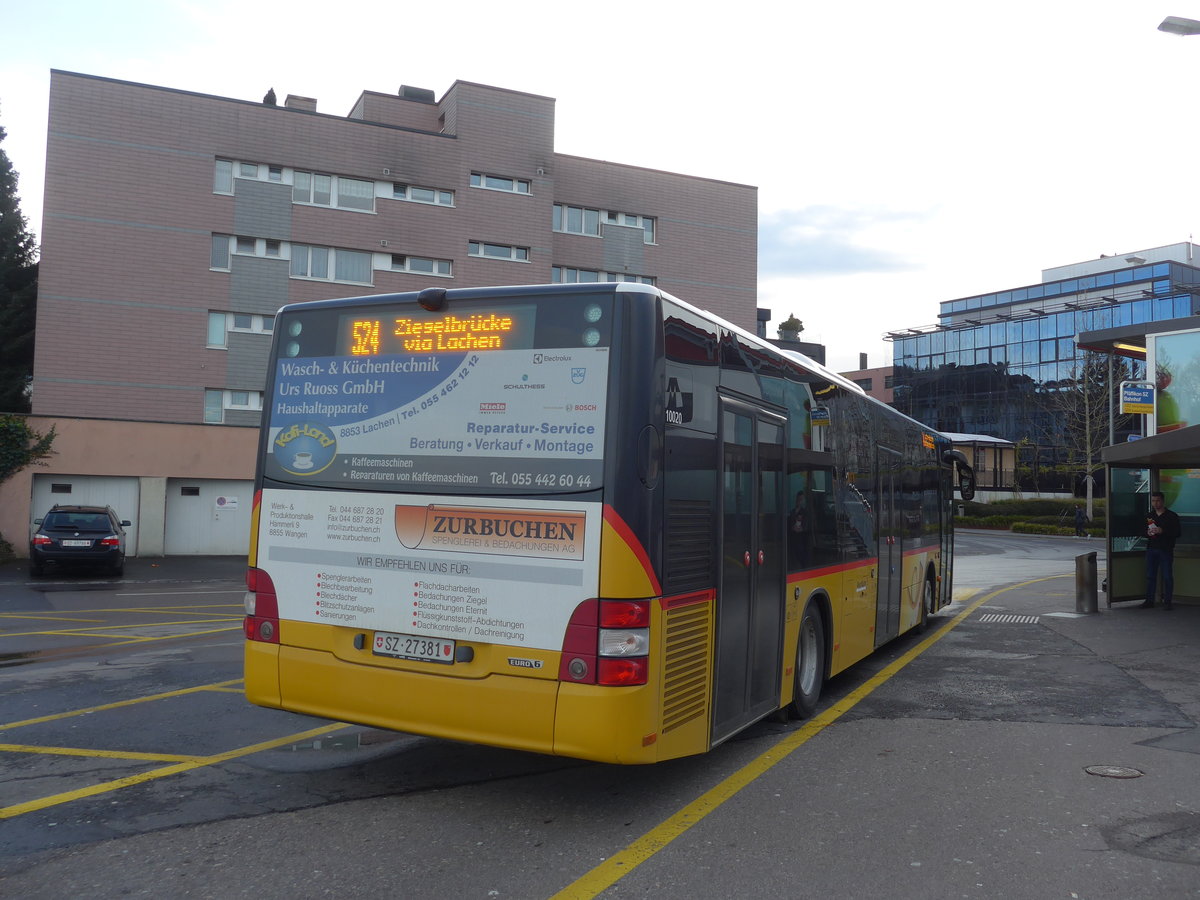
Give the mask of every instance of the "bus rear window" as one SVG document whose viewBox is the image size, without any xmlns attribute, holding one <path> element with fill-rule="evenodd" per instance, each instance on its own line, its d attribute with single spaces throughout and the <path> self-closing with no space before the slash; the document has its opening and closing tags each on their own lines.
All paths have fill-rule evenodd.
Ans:
<svg viewBox="0 0 1200 900">
<path fill-rule="evenodd" d="M 264 476 L 275 481 L 345 488 L 436 493 L 545 493 L 594 489 L 600 486 L 613 306 L 611 294 L 582 294 L 541 299 L 534 296 L 499 303 L 480 298 L 449 300 L 440 310 L 427 310 L 415 303 L 339 303 L 281 312 L 276 325 Z"/>
</svg>

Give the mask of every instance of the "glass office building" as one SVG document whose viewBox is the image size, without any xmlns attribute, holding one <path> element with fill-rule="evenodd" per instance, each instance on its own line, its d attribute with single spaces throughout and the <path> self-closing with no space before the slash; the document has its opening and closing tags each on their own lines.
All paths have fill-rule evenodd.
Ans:
<svg viewBox="0 0 1200 900">
<path fill-rule="evenodd" d="M 1200 260 L 1193 259 L 1200 249 L 1189 242 L 1045 270 L 1042 283 L 942 302 L 938 325 L 898 330 L 887 335 L 894 344 L 894 407 L 945 432 L 991 435 L 1026 447 L 1021 465 L 1051 467 L 1069 462 L 1051 395 L 1080 383 L 1087 354 L 1076 346 L 1076 334 L 1187 317 L 1200 313 Z M 1117 364 L 1118 377 L 1144 378 L 1144 358 L 1133 352 Z M 1132 422 L 1115 435 L 1119 443 L 1136 427 Z"/>
</svg>

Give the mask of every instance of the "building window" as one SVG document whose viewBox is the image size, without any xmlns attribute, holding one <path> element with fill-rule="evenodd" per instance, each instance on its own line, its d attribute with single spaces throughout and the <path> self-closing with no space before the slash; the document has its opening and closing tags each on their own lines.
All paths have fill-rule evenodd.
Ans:
<svg viewBox="0 0 1200 900">
<path fill-rule="evenodd" d="M 275 182 L 282 182 L 283 178 L 283 171 L 282 167 L 276 166 L 268 166 L 268 180 Z"/>
<path fill-rule="evenodd" d="M 393 188 L 393 199 L 437 205 L 454 206 L 454 192 L 439 189 L 394 183 Z"/>
<path fill-rule="evenodd" d="M 450 260 L 427 258 L 397 254 L 391 254 L 391 270 L 419 274 L 448 277 L 452 276 L 452 264 Z"/>
<path fill-rule="evenodd" d="M 215 161 L 213 193 L 233 194 L 233 161 L 225 159 L 218 159 Z"/>
<path fill-rule="evenodd" d="M 265 257 L 270 258 L 283 258 L 286 254 L 286 243 L 277 239 L 267 239 L 244 236 L 213 234 L 212 239 L 212 247 L 210 261 L 210 268 L 225 271 L 230 269 L 230 255 Z"/>
<path fill-rule="evenodd" d="M 332 176 L 296 171 L 294 175 L 293 188 L 293 202 L 309 204 L 330 205 L 332 196 Z"/>
<path fill-rule="evenodd" d="M 553 230 L 560 232 L 599 236 L 602 210 L 586 208 L 557 204 L 553 205 Z"/>
<path fill-rule="evenodd" d="M 374 212 L 374 183 L 367 181 L 343 177 L 339 177 L 336 182 L 337 186 L 337 197 L 335 205 L 344 208 Z"/>
<path fill-rule="evenodd" d="M 638 228 L 642 228 L 644 244 L 655 244 L 655 224 L 656 220 L 652 217 L 620 212 L 609 211 L 604 214 L 606 224 Z"/>
<path fill-rule="evenodd" d="M 552 266 L 552 283 L 577 283 L 618 282 L 637 283 L 653 285 L 657 282 L 653 276 L 645 276 L 627 273 L 617 273 L 557 266 Z"/>
<path fill-rule="evenodd" d="M 374 182 L 296 170 L 293 176 L 293 203 L 328 206 L 366 211 L 374 211 Z"/>
<path fill-rule="evenodd" d="M 230 235 L 212 234 L 210 265 L 211 269 L 226 271 L 230 270 Z"/>
<path fill-rule="evenodd" d="M 210 424 L 220 424 L 225 421 L 225 410 L 250 411 L 262 411 L 262 391 L 206 389 L 204 400 L 204 422 Z"/>
<path fill-rule="evenodd" d="M 492 190 L 523 194 L 530 194 L 530 181 L 475 172 L 470 175 L 470 186 Z"/>
<path fill-rule="evenodd" d="M 529 248 L 481 242 L 471 241 L 468 245 L 468 251 L 471 256 L 485 258 L 529 262 Z"/>
<path fill-rule="evenodd" d="M 241 162 L 238 168 L 238 177 L 253 179 L 258 179 L 258 166 L 253 163 Z"/>
<path fill-rule="evenodd" d="M 894 381 L 894 375 L 886 375 L 884 382 L 884 389 L 893 389 Z"/>
<path fill-rule="evenodd" d="M 291 277 L 298 278 L 366 284 L 371 284 L 371 254 L 359 251 L 292 244 L 291 249 Z"/>
<path fill-rule="evenodd" d="M 854 382 L 866 392 L 870 392 L 873 387 L 873 379 L 869 377 L 865 378 L 855 379 Z"/>
<path fill-rule="evenodd" d="M 207 348 L 222 349 L 227 347 L 227 334 L 231 332 L 262 335 L 270 335 L 273 331 L 274 315 L 267 315 L 210 311 L 208 315 Z"/>
</svg>

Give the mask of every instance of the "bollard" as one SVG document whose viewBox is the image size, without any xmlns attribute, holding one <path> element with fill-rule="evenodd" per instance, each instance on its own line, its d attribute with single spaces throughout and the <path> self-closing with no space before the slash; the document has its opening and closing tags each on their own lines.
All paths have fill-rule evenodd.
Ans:
<svg viewBox="0 0 1200 900">
<path fill-rule="evenodd" d="M 1076 557 L 1076 613 L 1098 613 L 1097 583 L 1097 553 L 1093 551 Z"/>
</svg>

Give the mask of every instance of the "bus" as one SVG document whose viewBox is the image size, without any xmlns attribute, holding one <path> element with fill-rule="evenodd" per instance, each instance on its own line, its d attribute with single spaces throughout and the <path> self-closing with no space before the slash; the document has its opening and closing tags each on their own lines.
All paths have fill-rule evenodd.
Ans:
<svg viewBox="0 0 1200 900">
<path fill-rule="evenodd" d="M 275 322 L 254 498 L 246 597 L 245 694 L 253 704 L 382 729 L 618 764 L 645 764 L 706 752 L 765 716 L 813 714 L 824 682 L 951 602 L 954 487 L 969 498 L 974 473 L 945 437 L 868 396 L 851 381 L 647 284 L 595 283 L 448 289 L 298 303 L 281 308 Z"/>
</svg>

